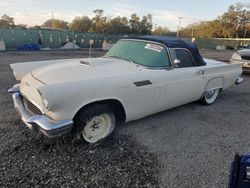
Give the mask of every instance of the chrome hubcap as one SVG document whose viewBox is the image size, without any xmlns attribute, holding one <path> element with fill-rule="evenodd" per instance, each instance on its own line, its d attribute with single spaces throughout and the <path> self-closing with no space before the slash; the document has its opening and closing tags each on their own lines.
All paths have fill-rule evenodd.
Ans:
<svg viewBox="0 0 250 188">
<path fill-rule="evenodd" d="M 212 104 L 216 99 L 218 95 L 219 89 L 213 89 L 215 90 L 208 91 L 205 96 L 205 101 L 206 99 L 207 104 Z"/>
<path fill-rule="evenodd" d="M 213 96 L 215 92 L 215 90 L 211 90 L 213 91 L 209 91 L 206 95 L 206 98 L 209 99 L 211 99 Z"/>
</svg>

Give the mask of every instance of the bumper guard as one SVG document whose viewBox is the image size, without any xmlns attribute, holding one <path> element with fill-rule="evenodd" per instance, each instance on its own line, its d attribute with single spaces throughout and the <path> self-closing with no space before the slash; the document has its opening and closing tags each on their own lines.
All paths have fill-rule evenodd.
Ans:
<svg viewBox="0 0 250 188">
<path fill-rule="evenodd" d="M 236 85 L 240 85 L 244 80 L 243 78 L 239 77 L 238 77 L 235 82 Z"/>
</svg>

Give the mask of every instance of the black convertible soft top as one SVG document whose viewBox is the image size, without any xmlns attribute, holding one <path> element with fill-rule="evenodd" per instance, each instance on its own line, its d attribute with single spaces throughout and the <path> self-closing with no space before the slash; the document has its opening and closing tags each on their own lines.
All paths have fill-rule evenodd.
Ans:
<svg viewBox="0 0 250 188">
<path fill-rule="evenodd" d="M 164 45 L 169 48 L 185 48 L 189 50 L 192 54 L 194 60 L 197 66 L 202 66 L 206 65 L 206 64 L 201 56 L 197 47 L 194 43 L 188 42 L 183 40 L 179 38 L 174 37 L 162 36 L 148 35 L 146 36 L 131 36 L 123 38 L 125 39 L 134 39 L 151 41 L 160 43 Z"/>
</svg>

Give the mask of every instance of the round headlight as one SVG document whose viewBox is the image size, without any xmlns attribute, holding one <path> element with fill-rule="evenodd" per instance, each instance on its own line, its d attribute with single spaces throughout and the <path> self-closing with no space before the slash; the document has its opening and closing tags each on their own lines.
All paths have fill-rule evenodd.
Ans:
<svg viewBox="0 0 250 188">
<path fill-rule="evenodd" d="M 38 88 L 37 90 L 41 97 L 42 103 L 45 109 L 50 110 L 51 110 L 53 103 L 51 99 L 51 97 L 50 93 L 48 89 L 46 91 L 46 88 Z M 42 91 L 40 90 L 43 89 Z"/>
<path fill-rule="evenodd" d="M 241 56 L 237 53 L 234 53 L 232 57 L 232 59 L 239 60 L 241 60 Z"/>
<path fill-rule="evenodd" d="M 43 105 L 47 110 L 49 106 L 49 105 L 48 101 L 46 100 L 48 99 L 43 98 L 42 101 Z"/>
</svg>

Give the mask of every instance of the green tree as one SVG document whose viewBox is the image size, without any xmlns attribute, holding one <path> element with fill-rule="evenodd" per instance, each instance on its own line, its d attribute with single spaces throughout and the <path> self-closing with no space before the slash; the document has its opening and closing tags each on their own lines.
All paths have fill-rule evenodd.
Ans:
<svg viewBox="0 0 250 188">
<path fill-rule="evenodd" d="M 102 9 L 97 9 L 93 11 L 95 14 L 95 15 L 92 19 L 92 26 L 90 30 L 90 32 L 101 33 L 106 33 L 108 32 L 108 28 L 107 17 L 103 16 L 104 10 Z"/>
<path fill-rule="evenodd" d="M 156 27 L 155 30 L 151 33 L 154 35 L 169 35 L 170 31 L 169 28 L 160 26 Z"/>
<path fill-rule="evenodd" d="M 147 15 L 142 17 L 142 19 L 140 25 L 140 33 L 146 35 L 152 34 L 151 33 L 153 26 L 152 19 L 152 15 L 150 14 Z"/>
<path fill-rule="evenodd" d="M 242 36 L 245 24 L 247 10 L 245 9 L 245 5 L 241 3 L 236 3 L 238 4 L 232 5 L 229 7 L 228 11 L 221 16 L 221 21 L 223 29 L 223 36 L 228 37 L 234 37 L 238 38 L 238 37 Z"/>
<path fill-rule="evenodd" d="M 30 27 L 30 29 L 42 29 L 42 27 L 37 25 Z"/>
<path fill-rule="evenodd" d="M 14 18 L 9 16 L 5 14 L 1 17 L 0 22 L 0 26 L 14 26 Z"/>
<path fill-rule="evenodd" d="M 240 3 L 236 3 L 238 4 L 232 5 L 229 7 L 227 12 L 226 12 L 222 15 L 217 17 L 217 19 L 211 21 L 203 22 L 192 24 L 188 26 L 180 31 L 182 37 L 191 37 L 191 36 L 195 37 L 216 38 L 232 38 L 237 37 L 235 38 L 242 37 L 250 37 L 247 31 L 248 31 L 248 26 L 249 28 L 248 22 L 250 19 L 250 13 L 249 9 L 247 5 Z"/>
<path fill-rule="evenodd" d="M 180 31 L 180 36 L 185 37 L 197 37 L 212 38 L 221 37 L 222 35 L 222 30 L 220 20 L 215 20 L 213 21 L 203 22 L 192 24 L 188 26 Z"/>
<path fill-rule="evenodd" d="M 66 29 L 70 28 L 68 26 L 68 22 L 62 20 L 56 19 L 50 19 L 46 21 L 45 21 L 43 25 L 41 26 L 45 27 L 57 29 Z"/>
<path fill-rule="evenodd" d="M 141 30 L 140 28 L 141 26 L 140 21 L 140 17 L 136 15 L 138 14 L 133 13 L 135 14 L 132 14 L 130 19 L 129 21 L 130 25 L 131 33 L 136 34 L 140 33 L 140 29 Z"/>
<path fill-rule="evenodd" d="M 27 25 L 23 24 L 19 24 L 15 26 L 22 29 L 27 29 Z"/>
<path fill-rule="evenodd" d="M 70 30 L 81 32 L 88 32 L 92 26 L 92 22 L 90 18 L 86 16 L 78 17 L 80 16 L 76 17 L 75 17 L 73 21 L 70 24 Z"/>
<path fill-rule="evenodd" d="M 108 32 L 114 34 L 127 34 L 131 31 L 130 30 L 128 23 L 128 19 L 125 17 L 120 17 L 118 16 L 113 19 L 109 20 L 108 25 Z"/>
</svg>

